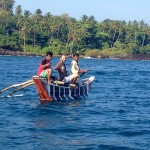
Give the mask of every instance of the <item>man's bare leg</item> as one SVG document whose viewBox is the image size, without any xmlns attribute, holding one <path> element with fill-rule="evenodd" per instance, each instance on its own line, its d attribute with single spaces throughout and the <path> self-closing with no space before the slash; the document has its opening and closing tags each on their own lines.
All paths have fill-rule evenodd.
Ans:
<svg viewBox="0 0 150 150">
<path fill-rule="evenodd" d="M 48 69 L 48 75 L 47 76 L 49 85 L 51 83 L 50 80 L 52 73 L 52 69 Z"/>
<path fill-rule="evenodd" d="M 72 81 L 72 82 L 74 85 L 77 81 L 79 76 L 78 74 L 73 74 L 71 75 Z"/>
</svg>

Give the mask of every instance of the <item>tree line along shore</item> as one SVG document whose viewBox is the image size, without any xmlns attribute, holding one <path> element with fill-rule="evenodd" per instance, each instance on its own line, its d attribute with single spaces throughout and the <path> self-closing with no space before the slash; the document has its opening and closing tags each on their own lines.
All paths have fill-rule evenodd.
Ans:
<svg viewBox="0 0 150 150">
<path fill-rule="evenodd" d="M 108 58 L 113 59 L 129 60 L 150 60 L 150 55 L 148 54 L 123 54 L 123 55 L 107 56 L 94 57 L 95 58 L 102 59 L 107 59 L 105 58 L 110 59 Z M 0 47 L 0 56 L 45 56 L 45 54 L 36 54 L 28 52 L 16 51 L 1 49 Z M 93 57 L 87 57 L 84 55 L 80 55 L 81 58 L 93 58 Z M 59 57 L 59 55 L 54 55 L 54 57 Z M 67 55 L 67 57 L 72 57 L 69 55 Z"/>
<path fill-rule="evenodd" d="M 67 14 L 63 14 L 59 16 L 55 16 L 48 12 L 45 14 L 43 14 L 41 9 L 37 9 L 33 14 L 27 10 L 23 10 L 19 4 L 15 9 L 14 6 L 15 0 L 3 0 L 0 4 L 0 49 L 1 47 L 0 55 L 18 55 L 24 54 L 25 55 L 44 55 L 48 50 L 52 51 L 55 56 L 57 56 L 62 53 L 69 55 L 73 53 L 78 52 L 82 56 L 88 56 L 92 57 L 109 58 L 141 58 L 149 58 L 150 50 L 150 26 L 142 20 L 138 22 L 137 20 L 127 22 L 123 20 L 112 20 L 106 19 L 100 22 L 95 20 L 94 16 L 89 16 L 83 15 L 80 20 L 76 20 L 75 18 L 71 17 Z"/>
</svg>

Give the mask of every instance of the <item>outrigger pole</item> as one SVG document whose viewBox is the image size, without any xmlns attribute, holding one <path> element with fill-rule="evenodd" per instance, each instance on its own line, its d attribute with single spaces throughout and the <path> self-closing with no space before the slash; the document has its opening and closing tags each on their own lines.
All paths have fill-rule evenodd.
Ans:
<svg viewBox="0 0 150 150">
<path fill-rule="evenodd" d="M 19 84 L 15 84 L 1 90 L 0 89 L 0 94 L 5 91 L 10 89 L 13 88 L 21 86 L 21 87 L 17 89 L 23 88 L 22 89 L 35 83 L 33 81 L 32 79 L 30 80 L 29 80 L 25 82 Z M 17 90 L 16 88 L 15 92 Z"/>
<path fill-rule="evenodd" d="M 23 85 L 10 93 L 8 95 L 12 96 L 12 95 L 18 91 L 19 91 L 25 88 L 34 84 L 34 82 L 30 82 L 28 83 Z"/>
</svg>

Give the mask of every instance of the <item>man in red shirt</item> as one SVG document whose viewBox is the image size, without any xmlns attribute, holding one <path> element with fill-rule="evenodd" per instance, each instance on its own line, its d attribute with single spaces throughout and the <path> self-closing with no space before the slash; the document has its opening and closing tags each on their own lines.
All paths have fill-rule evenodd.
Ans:
<svg viewBox="0 0 150 150">
<path fill-rule="evenodd" d="M 38 70 L 37 75 L 43 77 L 43 78 L 47 78 L 48 79 L 48 83 L 50 83 L 50 79 L 52 74 L 51 63 L 50 62 L 52 58 L 53 54 L 52 52 L 47 52 L 46 55 L 45 59 L 43 59 L 40 63 Z"/>
</svg>

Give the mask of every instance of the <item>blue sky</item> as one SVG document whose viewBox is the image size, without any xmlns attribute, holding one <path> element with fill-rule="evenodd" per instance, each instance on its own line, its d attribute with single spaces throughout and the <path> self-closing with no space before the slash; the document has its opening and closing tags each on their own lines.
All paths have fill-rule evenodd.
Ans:
<svg viewBox="0 0 150 150">
<path fill-rule="evenodd" d="M 66 13 L 75 18 L 78 20 L 84 15 L 90 16 L 93 15 L 97 21 L 103 21 L 104 19 L 121 20 L 129 21 L 129 20 L 133 21 L 134 20 L 140 21 L 143 20 L 147 23 L 150 24 L 150 0 L 15 0 L 15 8 L 17 5 L 21 5 L 23 10 L 28 10 L 32 13 L 34 13 L 36 9 L 41 9 L 41 10 L 44 14 L 51 11 L 52 15 L 60 15 Z"/>
</svg>

